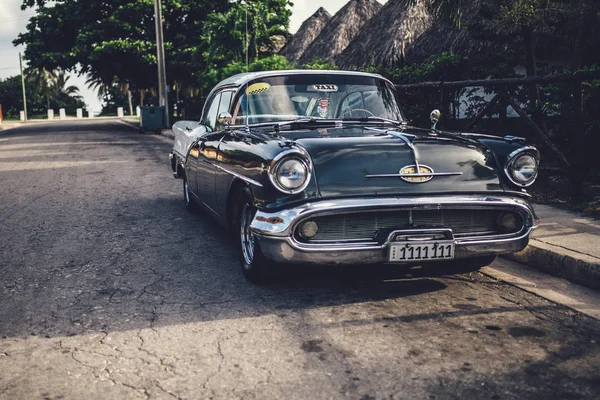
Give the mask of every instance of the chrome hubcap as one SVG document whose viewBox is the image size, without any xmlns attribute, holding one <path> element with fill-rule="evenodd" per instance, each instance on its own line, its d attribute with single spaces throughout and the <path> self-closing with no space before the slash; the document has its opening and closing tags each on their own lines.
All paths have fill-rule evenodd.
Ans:
<svg viewBox="0 0 600 400">
<path fill-rule="evenodd" d="M 242 253 L 244 260 L 244 267 L 248 269 L 253 261 L 254 255 L 254 236 L 250 230 L 250 226 L 253 217 L 251 209 L 249 205 L 245 203 L 242 208 L 240 215 L 240 237 Z"/>
</svg>

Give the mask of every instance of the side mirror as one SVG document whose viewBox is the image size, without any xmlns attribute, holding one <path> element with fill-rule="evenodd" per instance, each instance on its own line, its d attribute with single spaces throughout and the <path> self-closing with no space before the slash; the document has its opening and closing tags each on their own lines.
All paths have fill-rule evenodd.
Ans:
<svg viewBox="0 0 600 400">
<path fill-rule="evenodd" d="M 438 109 L 434 109 L 430 114 L 430 120 L 432 123 L 432 129 L 436 129 L 436 126 L 438 122 L 441 117 L 441 113 Z"/>
<path fill-rule="evenodd" d="M 231 125 L 232 121 L 232 115 L 228 112 L 221 112 L 218 116 L 217 120 L 218 124 L 223 125 L 227 127 L 227 126 Z"/>
</svg>

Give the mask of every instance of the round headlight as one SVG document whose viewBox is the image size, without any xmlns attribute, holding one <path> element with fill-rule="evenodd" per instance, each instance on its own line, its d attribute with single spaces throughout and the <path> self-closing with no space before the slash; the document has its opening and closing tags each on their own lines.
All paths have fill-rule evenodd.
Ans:
<svg viewBox="0 0 600 400">
<path fill-rule="evenodd" d="M 513 183 L 523 187 L 530 186 L 534 182 L 537 177 L 538 173 L 539 158 L 530 152 L 521 152 L 509 157 L 506 170 L 508 176 Z"/>
<path fill-rule="evenodd" d="M 308 162 L 302 157 L 293 153 L 293 155 L 282 157 L 280 160 L 276 160 L 273 167 L 270 172 L 271 181 L 277 189 L 285 193 L 292 194 L 298 193 L 305 189 L 308 183 L 310 175 L 310 168 Z"/>
</svg>

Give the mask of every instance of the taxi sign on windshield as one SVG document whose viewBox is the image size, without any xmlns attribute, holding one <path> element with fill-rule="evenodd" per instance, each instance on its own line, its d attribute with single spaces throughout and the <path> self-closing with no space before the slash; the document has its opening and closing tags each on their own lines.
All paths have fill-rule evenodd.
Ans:
<svg viewBox="0 0 600 400">
<path fill-rule="evenodd" d="M 338 86 L 333 84 L 315 84 L 308 87 L 308 91 L 325 92 L 337 92 L 338 90 Z"/>
</svg>

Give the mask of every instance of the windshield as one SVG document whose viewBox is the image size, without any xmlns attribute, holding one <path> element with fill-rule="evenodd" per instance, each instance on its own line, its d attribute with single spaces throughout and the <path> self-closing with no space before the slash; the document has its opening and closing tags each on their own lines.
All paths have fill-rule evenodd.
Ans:
<svg viewBox="0 0 600 400">
<path fill-rule="evenodd" d="M 248 124 L 294 120 L 301 118 L 346 120 L 370 118 L 383 118 L 400 122 L 402 118 L 396 99 L 396 89 L 385 80 L 367 76 L 311 74 L 261 78 L 250 82 L 241 89 L 236 101 L 233 113 L 235 124 L 246 124 L 246 114 Z"/>
</svg>

